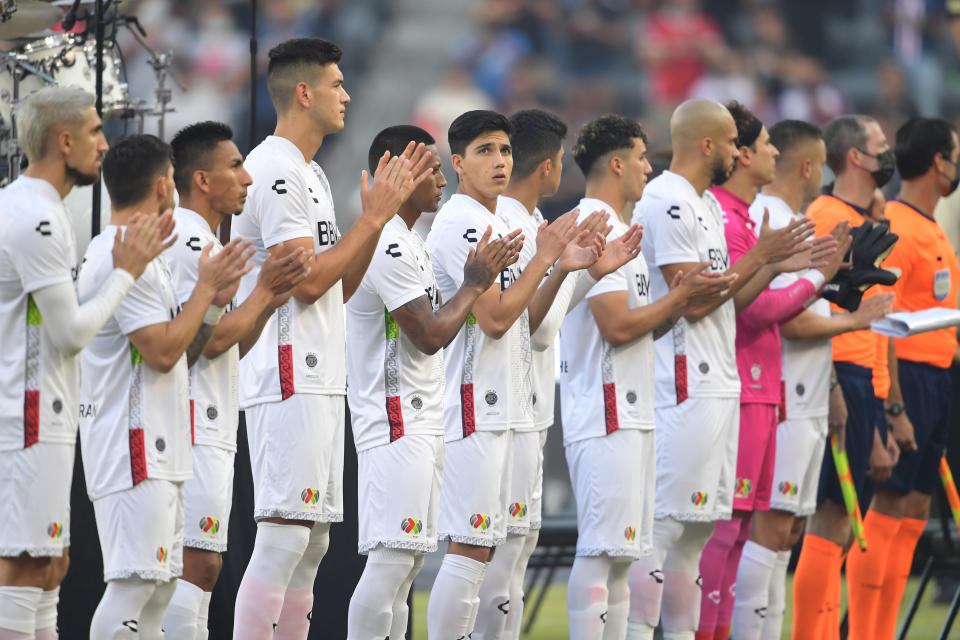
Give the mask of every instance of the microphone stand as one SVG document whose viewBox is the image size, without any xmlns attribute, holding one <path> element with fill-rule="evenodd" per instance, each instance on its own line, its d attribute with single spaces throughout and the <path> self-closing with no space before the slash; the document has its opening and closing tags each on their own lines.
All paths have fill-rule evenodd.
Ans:
<svg viewBox="0 0 960 640">
<path fill-rule="evenodd" d="M 256 131 L 256 95 L 258 42 L 256 33 L 257 17 L 257 0 L 251 0 L 251 29 L 249 46 L 250 56 L 250 76 L 247 154 L 254 147 Z M 221 224 L 219 231 L 220 240 L 224 245 L 230 240 L 231 218 L 226 218 Z"/>
<path fill-rule="evenodd" d="M 95 9 L 95 41 L 96 49 L 95 82 L 96 108 L 97 113 L 102 119 L 103 109 L 102 99 L 103 89 L 103 54 L 105 34 L 105 4 L 111 0 L 96 0 Z M 91 218 L 91 237 L 94 237 L 100 233 L 101 225 L 101 178 L 99 177 L 93 186 Z"/>
</svg>

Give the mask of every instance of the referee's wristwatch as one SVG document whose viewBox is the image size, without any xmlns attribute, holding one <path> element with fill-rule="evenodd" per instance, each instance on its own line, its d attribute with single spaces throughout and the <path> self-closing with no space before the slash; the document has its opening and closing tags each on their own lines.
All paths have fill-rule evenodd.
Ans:
<svg viewBox="0 0 960 640">
<path fill-rule="evenodd" d="M 895 402 L 885 407 L 885 413 L 891 417 L 895 417 L 899 416 L 904 413 L 905 409 L 903 403 Z"/>
</svg>

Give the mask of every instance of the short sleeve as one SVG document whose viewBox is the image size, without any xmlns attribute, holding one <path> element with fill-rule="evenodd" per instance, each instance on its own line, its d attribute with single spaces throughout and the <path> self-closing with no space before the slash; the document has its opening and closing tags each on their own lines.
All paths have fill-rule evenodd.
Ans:
<svg viewBox="0 0 960 640">
<path fill-rule="evenodd" d="M 645 210 L 644 225 L 651 230 L 657 267 L 674 264 L 687 263 L 699 263 L 700 259 L 696 241 L 695 215 L 689 204 L 683 200 L 669 201 L 659 199 Z"/>
<path fill-rule="evenodd" d="M 407 244 L 382 239 L 366 273 L 371 290 L 377 294 L 387 309 L 392 311 L 411 301 L 427 294 L 419 277 L 419 267 Z"/>
<path fill-rule="evenodd" d="M 254 194 L 253 207 L 260 212 L 260 232 L 264 246 L 268 248 L 282 242 L 298 238 L 313 238 L 313 230 L 314 218 L 308 206 L 309 191 L 302 174 L 288 164 L 286 168 L 281 167 L 268 174 Z"/>
<path fill-rule="evenodd" d="M 158 280 L 159 270 L 155 265 L 151 265 L 136 281 L 115 312 L 115 316 L 123 334 L 128 335 L 144 327 L 170 321 L 170 311 L 162 302 L 163 292 Z"/>
<path fill-rule="evenodd" d="M 911 277 L 915 272 L 912 266 L 916 261 L 916 248 L 913 243 L 913 238 L 909 231 L 905 233 L 901 231 L 900 236 L 890 253 L 880 266 L 885 269 L 898 269 L 901 274 L 895 284 L 884 290 L 893 292 L 896 298 L 895 305 L 902 300 L 904 287 L 909 286 Z M 898 233 L 895 222 L 891 226 L 892 233 Z"/>
<path fill-rule="evenodd" d="M 439 233 L 435 237 L 432 232 L 428 240 L 428 248 L 438 282 L 445 278 L 449 279 L 454 288 L 459 288 L 462 284 L 464 276 L 463 269 L 471 247 L 475 248 L 487 226 L 481 227 L 473 218 L 464 216 L 456 219 L 450 220 L 439 229 Z"/>
<path fill-rule="evenodd" d="M 200 254 L 206 244 L 200 237 L 192 234 L 188 231 L 184 234 L 179 224 L 175 232 L 179 235 L 175 245 L 169 248 L 165 254 L 171 269 L 176 296 L 179 303 L 183 304 L 190 298 L 198 280 L 198 262 Z"/>
<path fill-rule="evenodd" d="M 73 281 L 71 270 L 75 268 L 75 252 L 71 240 L 73 232 L 65 223 L 62 218 L 53 217 L 46 219 L 36 216 L 26 216 L 11 226 L 9 246 L 14 247 L 19 258 L 14 263 L 25 291 L 32 292 L 56 284 Z"/>
</svg>

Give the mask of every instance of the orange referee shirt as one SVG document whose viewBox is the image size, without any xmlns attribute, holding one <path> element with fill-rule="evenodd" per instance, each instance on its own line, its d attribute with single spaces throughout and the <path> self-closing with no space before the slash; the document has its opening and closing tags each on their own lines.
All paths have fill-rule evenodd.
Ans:
<svg viewBox="0 0 960 640">
<path fill-rule="evenodd" d="M 883 266 L 900 268 L 902 276 L 893 287 L 896 298 L 894 306 L 899 311 L 916 311 L 936 307 L 957 309 L 958 287 L 960 279 L 960 263 L 941 226 L 934 220 L 905 202 L 893 201 L 887 203 L 884 212 L 891 225 L 891 230 L 899 236 L 899 240 Z M 949 368 L 958 344 L 956 328 L 951 327 L 894 340 L 898 359 L 930 364 L 942 368 Z"/>
<path fill-rule="evenodd" d="M 887 360 L 887 343 L 886 338 L 869 330 L 860 330 L 840 334 L 832 339 L 832 360 L 838 362 L 847 362 L 873 370 L 873 383 L 876 396 L 885 399 L 889 390 L 890 382 Z M 805 215 L 816 223 L 815 236 L 827 235 L 839 222 L 847 221 L 852 228 L 862 225 L 866 219 L 858 208 L 832 195 L 821 195 L 808 206 Z M 868 298 L 881 292 L 881 287 L 873 286 L 865 292 L 864 298 Z M 831 303 L 831 310 L 836 313 L 847 313 L 844 309 Z"/>
</svg>

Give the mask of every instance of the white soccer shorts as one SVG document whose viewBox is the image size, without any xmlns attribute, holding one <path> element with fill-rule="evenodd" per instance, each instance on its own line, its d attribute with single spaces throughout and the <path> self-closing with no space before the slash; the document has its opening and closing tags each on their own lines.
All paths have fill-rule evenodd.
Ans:
<svg viewBox="0 0 960 640">
<path fill-rule="evenodd" d="M 657 462 L 655 519 L 671 518 L 681 521 L 713 521 L 731 518 L 735 485 L 739 429 L 739 398 L 689 398 L 680 405 L 656 409 L 656 440 Z"/>
<path fill-rule="evenodd" d="M 343 518 L 343 498 L 342 493 L 344 438 L 344 396 L 335 395 L 296 394 L 284 401 L 256 405 L 245 410 L 254 486 L 254 516 L 256 520 L 272 517 L 319 522 L 340 522 Z"/>
<path fill-rule="evenodd" d="M 525 535 L 531 530 L 540 529 L 542 518 L 543 451 L 546 440 L 548 429 L 537 431 L 514 432 L 513 455 L 513 463 L 506 507 L 507 530 L 510 535 Z"/>
<path fill-rule="evenodd" d="M 93 505 L 103 558 L 105 581 L 138 577 L 144 580 L 166 582 L 181 575 L 183 566 L 184 504 L 183 483 L 148 478 L 132 488 L 111 493 L 93 501 Z"/>
<path fill-rule="evenodd" d="M 465 438 L 446 442 L 445 446 L 439 522 L 439 538 L 460 543 L 493 548 L 505 541 L 507 529 L 504 509 L 510 484 L 514 431 L 478 431 Z"/>
<path fill-rule="evenodd" d="M 233 499 L 234 452 L 218 447 L 203 445 L 194 445 L 192 449 L 193 478 L 184 482 L 185 516 L 184 546 L 192 548 L 222 553 L 227 550 L 228 526 Z"/>
<path fill-rule="evenodd" d="M 27 448 L 0 452 L 0 503 L 3 507 L 3 514 L 0 518 L 0 557 L 15 557 L 25 552 L 34 557 L 60 557 L 70 542 L 70 497 L 76 445 L 39 442 Z"/>
<path fill-rule="evenodd" d="M 638 558 L 651 552 L 656 471 L 656 436 L 653 430 L 622 429 L 607 435 L 576 441 L 566 446 L 565 452 L 577 507 L 578 537 L 576 555 Z"/>
<path fill-rule="evenodd" d="M 791 512 L 798 516 L 809 516 L 815 512 L 817 504 L 817 492 L 828 431 L 828 417 L 788 419 L 778 426 L 776 455 L 770 508 Z"/>
<path fill-rule="evenodd" d="M 391 443 L 370 448 L 358 453 L 358 512 L 359 518 L 358 547 L 360 554 L 366 554 L 380 544 L 388 548 L 413 550 L 422 553 L 437 551 L 437 526 L 444 459 L 443 435 L 406 435 Z"/>
</svg>

